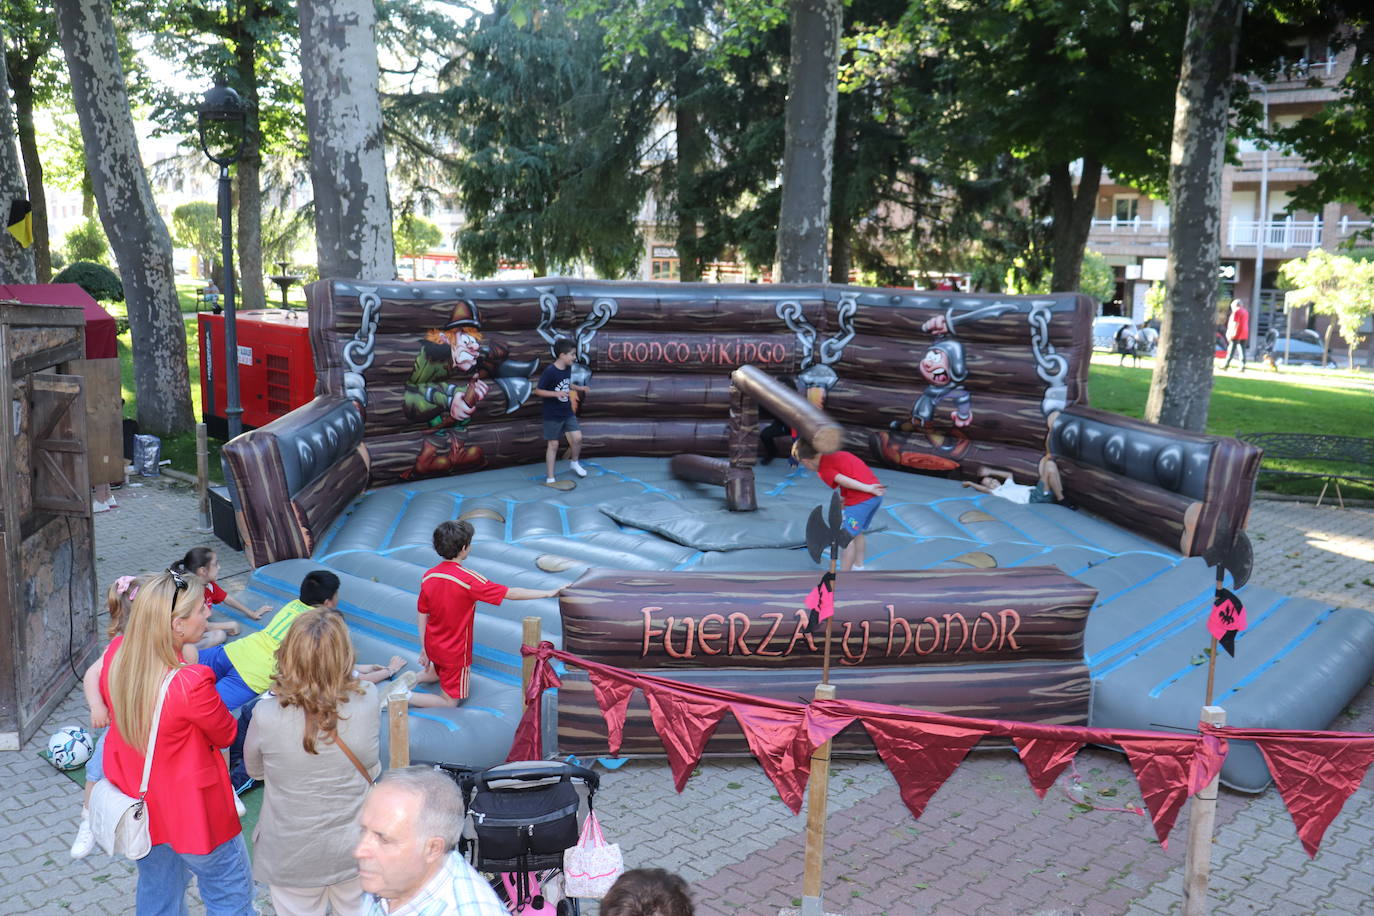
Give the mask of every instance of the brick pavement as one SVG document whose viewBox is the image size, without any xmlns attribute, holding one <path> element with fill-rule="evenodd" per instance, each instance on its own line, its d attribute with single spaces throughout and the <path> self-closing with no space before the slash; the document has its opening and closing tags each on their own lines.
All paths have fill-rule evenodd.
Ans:
<svg viewBox="0 0 1374 916">
<path fill-rule="evenodd" d="M 1036 798 L 1011 752 L 975 751 L 935 797 L 920 822 L 910 819 L 885 768 L 875 761 L 838 759 L 832 776 L 824 893 L 827 910 L 848 915 L 918 913 L 1059 916 L 1127 913 L 1136 916 L 1179 912 L 1187 814 L 1181 815 L 1168 850 L 1160 848 L 1145 817 L 1078 809 L 1057 785 L 1044 800 Z M 701 914 L 772 914 L 799 903 L 804 816 L 792 817 L 753 761 L 707 759 L 681 795 L 674 794 L 667 764 L 637 760 L 604 775 L 597 808 L 612 839 L 622 844 L 628 866 L 661 866 L 680 872 L 692 884 Z M 1373 913 L 1374 776 L 1369 776 L 1335 821 L 1316 859 L 1308 861 L 1274 790 L 1253 797 L 1222 791 L 1217 813 L 1212 900 L 1216 914 Z M 54 727 L 87 718 L 80 690 L 75 690 L 22 752 L 0 754 L 7 803 L 0 812 L 0 913 L 130 913 L 135 874 L 131 865 L 97 854 L 75 863 L 66 855 L 80 801 L 80 789 L 37 757 L 36 750 Z M 1256 582 L 1374 612 L 1374 511 L 1259 501 L 1249 524 L 1257 555 Z M 120 509 L 96 517 L 99 574 L 102 584 L 123 573 L 164 564 L 211 537 L 196 530 L 195 500 L 189 488 L 164 479 L 119 491 Z M 1118 754 L 1088 748 L 1075 763 L 1090 796 L 1113 808 L 1139 802 L 1127 762 Z M 1365 688 L 1336 727 L 1374 733 L 1374 687 Z M 230 592 L 247 565 L 243 555 L 216 543 Z"/>
</svg>

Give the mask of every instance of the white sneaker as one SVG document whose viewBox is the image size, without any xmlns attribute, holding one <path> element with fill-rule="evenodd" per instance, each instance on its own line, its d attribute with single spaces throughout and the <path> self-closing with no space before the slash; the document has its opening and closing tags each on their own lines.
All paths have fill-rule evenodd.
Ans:
<svg viewBox="0 0 1374 916">
<path fill-rule="evenodd" d="M 70 854 L 73 859 L 79 859 L 84 857 L 94 850 L 95 839 L 89 823 L 88 809 L 83 808 L 76 836 L 70 849 Z"/>
<path fill-rule="evenodd" d="M 852 571 L 863 571 L 865 568 L 864 564 L 856 564 L 852 567 Z"/>
<path fill-rule="evenodd" d="M 237 815 L 239 818 L 243 818 L 247 812 L 246 808 L 240 798 L 235 794 L 234 801 Z"/>
<path fill-rule="evenodd" d="M 570 469 L 579 477 L 586 477 L 588 473 L 578 461 L 570 461 Z"/>
<path fill-rule="evenodd" d="M 395 696 L 400 696 L 408 698 L 419 676 L 419 671 L 409 670 L 398 675 L 384 692 L 380 693 L 380 707 L 385 710 L 389 705 L 390 697 Z"/>
<path fill-rule="evenodd" d="M 546 477 L 545 485 L 553 485 L 556 481 L 556 477 Z"/>
</svg>

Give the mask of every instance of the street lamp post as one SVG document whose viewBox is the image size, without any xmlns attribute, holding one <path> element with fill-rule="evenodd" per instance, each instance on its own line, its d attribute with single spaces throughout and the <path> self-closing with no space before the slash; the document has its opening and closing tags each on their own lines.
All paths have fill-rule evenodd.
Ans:
<svg viewBox="0 0 1374 916">
<path fill-rule="evenodd" d="M 218 209 L 221 225 L 225 327 L 224 340 L 228 438 L 233 439 L 242 432 L 242 407 L 240 402 L 232 238 L 232 189 L 228 167 L 238 161 L 242 154 L 246 136 L 246 108 L 238 93 L 227 85 L 222 75 L 216 81 L 214 87 L 205 93 L 198 111 L 198 129 L 201 148 L 208 158 L 220 167 L 218 190 Z"/>
<path fill-rule="evenodd" d="M 1252 301 L 1251 318 L 1252 324 L 1257 324 L 1260 313 L 1260 299 L 1263 276 L 1263 266 L 1267 228 L 1268 144 L 1264 143 L 1261 149 L 1261 182 L 1257 206 L 1258 213 L 1254 285 L 1252 291 Z M 1269 124 L 1269 98 L 1267 86 L 1262 82 L 1255 82 L 1250 85 L 1261 91 L 1263 108 L 1262 131 L 1267 132 Z M 1257 335 L 1251 334 L 1245 345 L 1253 352 L 1253 343 Z"/>
</svg>

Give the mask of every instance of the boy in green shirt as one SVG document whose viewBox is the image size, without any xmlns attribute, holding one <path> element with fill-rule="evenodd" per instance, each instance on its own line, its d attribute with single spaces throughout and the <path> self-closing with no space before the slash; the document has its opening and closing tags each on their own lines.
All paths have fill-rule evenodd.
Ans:
<svg viewBox="0 0 1374 916">
<path fill-rule="evenodd" d="M 262 630 L 222 645 L 200 651 L 198 662 L 211 668 L 216 678 L 216 689 L 226 706 L 233 711 L 268 689 L 276 670 L 276 652 L 287 631 L 298 616 L 316 606 L 337 610 L 340 581 L 336 574 L 325 570 L 314 570 L 302 579 L 299 598 L 286 604 Z"/>
</svg>

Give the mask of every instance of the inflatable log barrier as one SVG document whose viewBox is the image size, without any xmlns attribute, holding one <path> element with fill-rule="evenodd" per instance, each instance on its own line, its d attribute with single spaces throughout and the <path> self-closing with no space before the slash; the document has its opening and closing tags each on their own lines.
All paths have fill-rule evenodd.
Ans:
<svg viewBox="0 0 1374 916">
<path fill-rule="evenodd" d="M 1087 723 L 1089 684 L 1083 657 L 1084 624 L 1097 591 L 1052 567 L 841 573 L 836 588 L 832 643 L 832 680 L 845 698 L 913 706 L 954 714 L 1067 724 Z M 580 578 L 560 599 L 565 650 L 587 659 L 631 670 L 650 671 L 702 685 L 788 700 L 809 697 L 822 672 L 824 632 L 808 633 L 804 600 L 819 574 L 595 571 Z M 607 753 L 605 725 L 586 674 L 569 668 L 559 695 L 559 752 L 596 756 Z M 622 754 L 656 754 L 662 751 L 642 697 L 631 700 Z M 747 753 L 742 734 L 727 716 L 709 747 L 712 754 Z M 842 748 L 866 748 L 868 739 L 859 730 L 847 733 L 836 745 Z"/>
</svg>

